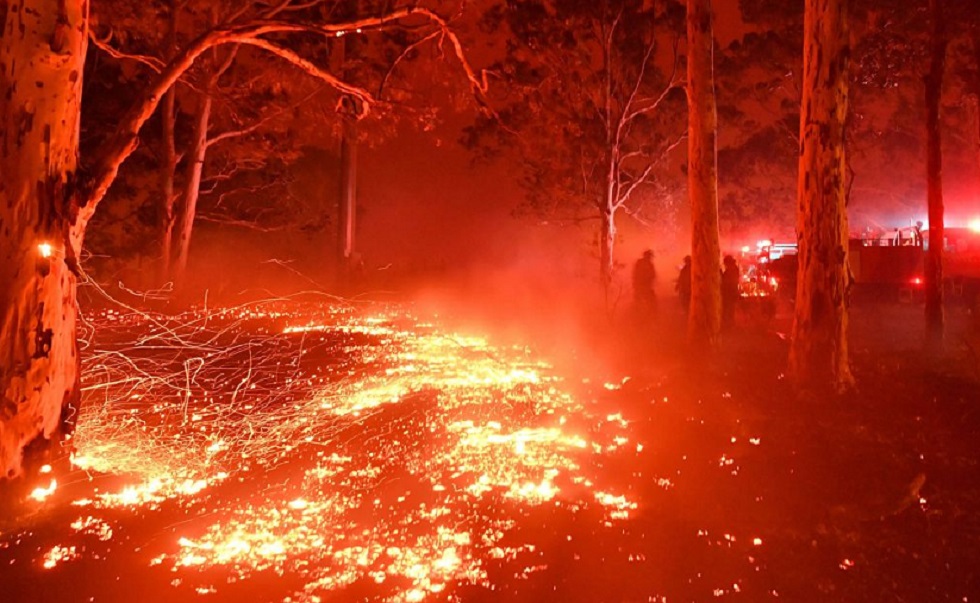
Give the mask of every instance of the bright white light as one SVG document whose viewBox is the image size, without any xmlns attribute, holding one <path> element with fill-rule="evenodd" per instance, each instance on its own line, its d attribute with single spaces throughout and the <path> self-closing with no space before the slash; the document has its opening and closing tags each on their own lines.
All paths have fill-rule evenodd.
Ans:
<svg viewBox="0 0 980 603">
<path fill-rule="evenodd" d="M 51 244 L 46 242 L 38 243 L 38 251 L 42 258 L 50 258 L 53 253 L 53 248 Z"/>
<path fill-rule="evenodd" d="M 969 227 L 972 231 L 976 232 L 980 232 L 980 218 L 972 219 L 969 223 Z"/>
<path fill-rule="evenodd" d="M 57 487 L 57 481 L 52 478 L 48 487 L 38 487 L 33 490 L 29 496 L 33 499 L 40 502 L 44 500 L 54 493 Z"/>
<path fill-rule="evenodd" d="M 769 247 L 773 244 L 771 240 L 761 240 L 757 242 L 757 247 L 761 249 L 762 248 Z"/>
</svg>

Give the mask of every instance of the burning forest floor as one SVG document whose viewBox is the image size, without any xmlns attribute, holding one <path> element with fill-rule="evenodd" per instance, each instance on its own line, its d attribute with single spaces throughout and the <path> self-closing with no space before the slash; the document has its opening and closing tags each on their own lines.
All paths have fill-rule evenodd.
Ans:
<svg viewBox="0 0 980 603">
<path fill-rule="evenodd" d="M 296 298 L 166 316 L 117 309 L 88 312 L 85 325 L 84 396 L 70 468 L 55 468 L 0 526 L 0 600 L 7 602 L 135 601 L 715 601 L 974 601 L 980 594 L 980 476 L 977 447 L 980 425 L 976 319 L 962 310 L 950 311 L 950 352 L 940 360 L 923 360 L 915 337 L 922 310 L 911 304 L 854 309 L 851 341 L 858 389 L 844 398 L 797 400 L 784 381 L 786 315 L 763 321 L 746 314 L 712 359 L 684 353 L 682 315 L 663 305 L 657 324 L 645 333 L 632 324 L 590 325 L 588 344 L 493 339 L 408 304 Z"/>
</svg>

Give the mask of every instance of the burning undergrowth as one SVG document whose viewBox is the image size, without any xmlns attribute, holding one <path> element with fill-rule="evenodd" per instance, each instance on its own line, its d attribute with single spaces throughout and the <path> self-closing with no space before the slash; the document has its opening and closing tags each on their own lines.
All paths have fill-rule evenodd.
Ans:
<svg viewBox="0 0 980 603">
<path fill-rule="evenodd" d="M 554 370 L 525 347 L 495 347 L 483 338 L 444 332 L 403 306 L 332 304 L 277 301 L 232 308 L 204 309 L 175 316 L 107 310 L 89 318 L 83 406 L 74 440 L 73 471 L 62 483 L 43 484 L 32 495 L 47 513 L 72 519 L 56 543 L 57 531 L 19 562 L 49 571 L 103 559 L 112 544 L 118 557 L 183 593 L 220 594 L 265 575 L 278 576 L 278 598 L 313 601 L 356 585 L 390 601 L 417 601 L 461 583 L 492 588 L 486 561 L 532 558 L 535 545 L 506 540 L 521 509 L 545 505 L 594 510 L 605 523 L 627 518 L 638 504 L 597 477 L 594 458 L 632 445 L 626 421 L 583 401 Z M 28 532 L 0 534 L 4 549 L 15 553 Z M 124 555 L 122 542 L 140 542 Z M 534 571 L 530 560 L 519 571 Z"/>
</svg>

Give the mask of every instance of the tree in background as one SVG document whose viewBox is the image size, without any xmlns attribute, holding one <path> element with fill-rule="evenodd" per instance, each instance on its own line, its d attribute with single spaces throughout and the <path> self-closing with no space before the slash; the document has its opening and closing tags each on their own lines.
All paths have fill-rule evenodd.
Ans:
<svg viewBox="0 0 980 603">
<path fill-rule="evenodd" d="M 798 171 L 798 141 L 800 97 L 802 30 L 802 10 L 794 3 L 774 3 L 763 0 L 741 0 L 740 7 L 749 30 L 726 47 L 716 50 L 716 78 L 719 121 L 722 126 L 719 136 L 719 224 L 722 236 L 738 241 L 751 237 L 795 241 L 795 200 Z"/>
<path fill-rule="evenodd" d="M 839 392 L 853 383 L 848 357 L 846 296 L 849 285 L 847 264 L 848 234 L 846 210 L 846 174 L 844 154 L 845 127 L 848 103 L 848 69 L 850 54 L 847 0 L 806 0 L 803 55 L 803 89 L 800 126 L 800 155 L 798 201 L 799 273 L 789 359 L 789 374 L 794 383 L 804 389 L 831 387 Z"/>
<path fill-rule="evenodd" d="M 673 2 L 569 0 L 514 0 L 495 4 L 488 12 L 482 26 L 507 40 L 503 58 L 490 71 L 506 83 L 491 101 L 494 116 L 486 116 L 467 130 L 465 144 L 486 156 L 503 156 L 519 163 L 529 213 L 562 224 L 598 221 L 597 238 L 600 283 L 607 296 L 616 268 L 617 219 L 621 211 L 642 219 L 644 212 L 658 218 L 666 207 L 661 192 L 673 186 L 668 176 L 671 151 L 679 145 L 685 135 L 676 118 L 682 109 L 676 50 L 681 13 Z"/>
<path fill-rule="evenodd" d="M 942 348 L 944 335 L 943 280 L 943 256 L 945 235 L 942 171 L 941 101 L 946 64 L 946 54 L 948 43 L 943 12 L 943 2 L 939 0 L 929 0 L 930 35 L 929 54 L 929 70 L 924 79 L 926 114 L 927 162 L 927 199 L 930 245 L 926 253 L 924 276 L 926 292 L 925 303 L 926 338 L 929 346 L 937 350 Z"/>
<path fill-rule="evenodd" d="M 77 334 L 77 283 L 82 274 L 79 260 L 88 225 L 123 163 L 137 148 L 140 131 L 167 92 L 198 58 L 218 45 L 239 44 L 260 48 L 362 102 L 364 113 L 376 104 L 372 93 L 343 81 L 311 60 L 290 49 L 281 39 L 290 36 L 336 36 L 402 26 L 425 29 L 449 43 L 475 90 L 482 94 L 485 84 L 466 62 L 457 37 L 440 15 L 415 4 L 356 21 L 264 20 L 227 22 L 205 33 L 182 48 L 141 93 L 94 156 L 78 158 L 83 75 L 90 24 L 87 2 L 80 0 L 23 0 L 4 4 L 0 19 L 0 87 L 7 92 L 0 96 L 0 282 L 0 436 L 0 470 L 7 479 L 23 474 L 26 451 L 28 464 L 57 451 L 71 430 L 81 398 Z"/>
<path fill-rule="evenodd" d="M 363 116 L 355 97 L 338 93 L 334 87 L 311 79 L 300 70 L 282 69 L 281 60 L 258 47 L 236 44 L 206 52 L 168 92 L 150 127 L 141 131 L 141 170 L 123 169 L 121 180 L 135 183 L 121 195 L 111 194 L 107 202 L 115 211 L 104 212 L 99 219 L 133 215 L 139 196 L 128 193 L 144 191 L 147 167 L 160 172 L 161 192 L 157 209 L 138 211 L 139 216 L 158 219 L 159 231 L 136 241 L 159 240 L 159 249 L 149 253 L 161 258 L 163 281 L 175 281 L 180 289 L 187 289 L 186 273 L 194 227 L 199 217 L 215 224 L 259 231 L 301 229 L 310 237 L 335 236 L 325 228 L 331 221 L 343 222 L 334 190 L 319 191 L 307 199 L 297 190 L 294 163 L 311 154 L 327 159 L 315 168 L 324 180 L 335 181 L 336 157 L 319 153 L 318 148 L 330 149 L 357 122 L 357 137 L 376 142 L 393 133 L 397 124 L 410 120 L 424 128 L 434 117 L 432 102 L 422 99 L 408 80 L 439 62 L 438 53 L 426 54 L 428 40 L 438 40 L 429 29 L 399 28 L 328 37 L 280 35 L 280 41 L 294 52 L 325 65 L 342 80 L 374 95 L 374 110 Z M 212 28 L 215 17 L 243 21 L 267 19 L 355 21 L 383 14 L 386 3 L 368 0 L 352 3 L 279 3 L 269 6 L 213 0 L 162 0 L 150 8 L 130 0 L 103 0 L 99 3 L 98 52 L 91 54 L 105 68 L 92 72 L 91 93 L 110 86 L 117 97 L 121 87 L 137 90 L 150 84 L 165 58 Z M 117 239 L 97 236 L 96 242 L 103 253 Z M 108 115 L 91 102 L 83 110 L 101 112 L 94 125 Z M 100 143 L 109 131 L 87 137 Z"/>
<path fill-rule="evenodd" d="M 715 347 L 720 330 L 721 312 L 720 247 L 718 224 L 717 134 L 718 127 L 715 97 L 712 14 L 710 0 L 687 0 L 687 29 L 688 55 L 687 59 L 688 135 L 688 192 L 691 206 L 692 234 L 691 306 L 688 316 L 688 338 L 691 343 L 701 349 Z"/>
</svg>

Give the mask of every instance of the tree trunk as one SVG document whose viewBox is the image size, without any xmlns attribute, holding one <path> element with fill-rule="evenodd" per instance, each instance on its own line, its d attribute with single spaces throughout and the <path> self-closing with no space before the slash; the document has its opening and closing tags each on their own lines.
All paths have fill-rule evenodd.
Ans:
<svg viewBox="0 0 980 603">
<path fill-rule="evenodd" d="M 78 410 L 80 391 L 76 320 L 76 293 L 77 261 L 85 226 L 77 222 L 79 203 L 76 177 L 82 80 L 87 34 L 87 3 L 80 0 L 13 0 L 3 3 L 0 13 L 0 168 L 0 472 L 8 478 L 20 475 L 36 461 L 30 451 L 50 452 L 59 450 L 49 444 L 67 435 Z"/>
<path fill-rule="evenodd" d="M 161 194 L 162 200 L 161 222 L 162 232 L 160 268 L 160 282 L 166 282 L 172 277 L 173 233 L 176 218 L 175 213 L 175 182 L 177 159 L 175 143 L 176 99 L 176 90 L 172 86 L 164 96 L 161 119 L 163 144 L 163 155 L 161 163 Z M 169 0 L 169 20 L 168 24 L 166 60 L 170 60 L 177 54 L 176 39 L 178 8 L 176 0 Z"/>
<path fill-rule="evenodd" d="M 174 282 L 179 288 L 186 283 L 186 271 L 197 203 L 199 197 L 201 180 L 207 151 L 207 135 L 212 104 L 213 79 L 209 79 L 208 85 L 199 97 L 193 135 L 193 140 L 188 160 L 186 181 L 182 198 L 177 255 L 173 273 Z"/>
<path fill-rule="evenodd" d="M 931 29 L 930 34 L 930 67 L 925 79 L 926 132 L 927 136 L 927 200 L 930 244 L 926 254 L 924 275 L 925 287 L 925 305 L 926 343 L 929 350 L 938 351 L 943 347 L 944 330 L 943 285 L 944 211 L 942 180 L 941 102 L 947 42 L 940 0 L 930 0 Z"/>
<path fill-rule="evenodd" d="M 607 203 L 601 210 L 599 240 L 600 270 L 599 274 L 600 284 L 607 302 L 614 269 L 614 249 L 616 233 L 615 214 L 611 203 Z"/>
<path fill-rule="evenodd" d="M 349 277 L 355 252 L 357 189 L 357 124 L 352 109 L 342 116 L 342 132 L 340 144 L 340 182 L 338 216 L 338 258 L 342 273 Z M 344 99 L 344 104 L 355 103 L 355 99 L 349 97 Z"/>
<path fill-rule="evenodd" d="M 619 191 L 618 181 L 619 168 L 618 141 L 615 136 L 615 132 L 611 125 L 613 123 L 610 109 L 611 87 L 607 82 L 606 107 L 605 111 L 607 132 L 606 139 L 606 170 L 604 195 L 599 203 L 600 224 L 598 236 L 600 269 L 599 273 L 600 285 L 607 307 L 610 300 L 610 288 L 612 284 L 615 270 L 615 260 L 614 251 L 616 232 L 615 218 Z M 604 72 L 609 73 L 608 68 Z"/>
<path fill-rule="evenodd" d="M 691 345 L 699 348 L 712 349 L 717 343 L 721 322 L 720 248 L 718 222 L 717 165 L 717 117 L 713 69 L 713 42 L 711 0 L 687 0 L 687 33 L 688 39 L 687 86 L 689 130 L 688 141 L 688 183 L 692 225 L 692 285 L 688 324 L 688 340 Z"/>
<path fill-rule="evenodd" d="M 339 186 L 337 204 L 337 235 L 336 258 L 339 278 L 342 282 L 351 278 L 352 262 L 356 249 L 357 165 L 357 99 L 347 94 L 341 101 L 339 115 L 341 122 Z M 342 37 L 334 39 L 330 55 L 332 69 L 347 79 L 351 76 L 353 71 L 351 57 L 353 49 L 350 37 Z M 360 7 L 359 2 L 354 5 L 355 13 L 359 12 Z"/>
<path fill-rule="evenodd" d="M 853 384 L 848 358 L 846 297 L 848 286 L 847 256 L 846 175 L 844 156 L 844 138 L 848 99 L 848 66 L 850 53 L 847 22 L 848 0 L 806 0 L 805 15 L 803 98 L 801 109 L 798 208 L 799 273 L 789 361 L 789 376 L 798 387 L 808 389 L 830 386 L 838 392 Z"/>
</svg>

